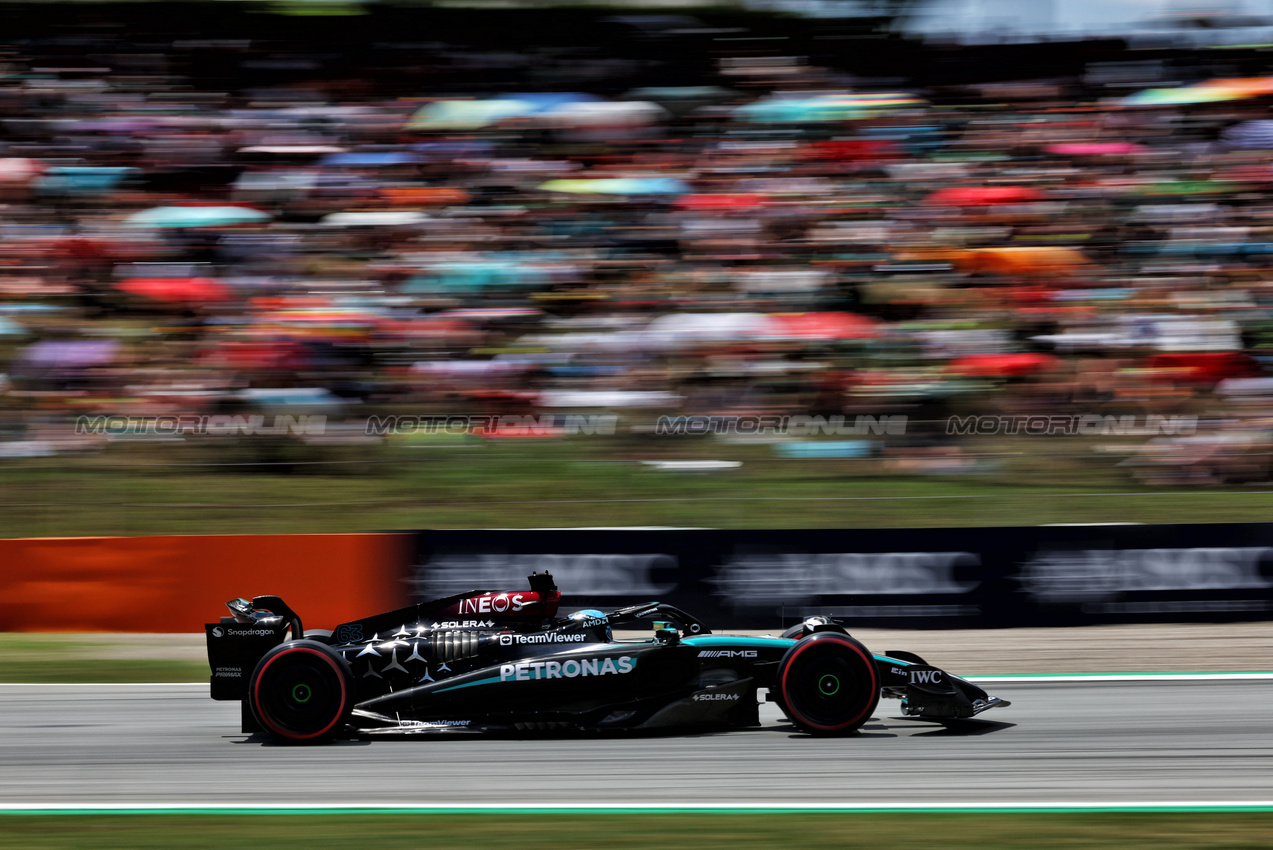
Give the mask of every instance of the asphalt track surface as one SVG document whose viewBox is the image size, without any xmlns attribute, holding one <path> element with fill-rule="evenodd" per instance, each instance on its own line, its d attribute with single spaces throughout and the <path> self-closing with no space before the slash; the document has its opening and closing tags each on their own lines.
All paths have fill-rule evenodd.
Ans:
<svg viewBox="0 0 1273 850">
<path fill-rule="evenodd" d="M 618 737 L 486 738 L 474 735 L 339 742 L 321 747 L 282 747 L 238 732 L 238 703 L 210 701 L 206 685 L 0 685 L 0 808 L 128 806 L 219 807 L 262 806 L 608 806 L 948 806 L 1071 806 L 1273 805 L 1273 677 L 1125 681 L 996 681 L 986 687 L 1014 705 L 990 711 L 972 734 L 955 734 L 935 724 L 900 719 L 897 701 L 886 700 L 860 734 L 842 739 L 811 738 L 794 732 L 772 705 L 762 705 L 762 729 L 703 735 Z"/>
</svg>

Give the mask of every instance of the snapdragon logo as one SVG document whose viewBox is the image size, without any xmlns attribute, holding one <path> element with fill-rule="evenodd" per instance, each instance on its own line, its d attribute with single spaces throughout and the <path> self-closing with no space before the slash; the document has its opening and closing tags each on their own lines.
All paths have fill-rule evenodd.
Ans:
<svg viewBox="0 0 1273 850">
<path fill-rule="evenodd" d="M 622 656 L 617 659 L 605 658 L 573 659 L 561 662 L 557 661 L 535 662 L 501 665 L 500 674 L 500 682 L 532 680 L 627 674 L 634 669 L 637 659 L 629 656 Z"/>
</svg>

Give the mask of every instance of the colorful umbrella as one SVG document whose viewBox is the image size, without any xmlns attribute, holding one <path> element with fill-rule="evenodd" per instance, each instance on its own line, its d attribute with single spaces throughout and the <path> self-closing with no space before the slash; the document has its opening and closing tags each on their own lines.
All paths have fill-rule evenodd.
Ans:
<svg viewBox="0 0 1273 850">
<path fill-rule="evenodd" d="M 760 339 L 768 335 L 772 327 L 768 315 L 757 313 L 674 313 L 657 318 L 640 331 L 640 335 L 650 342 L 673 348 L 703 343 L 723 342 L 747 339 Z"/>
<path fill-rule="evenodd" d="M 118 289 L 133 295 L 156 301 L 185 304 L 190 303 L 223 302 L 232 299 L 232 291 L 227 285 L 215 279 L 194 277 L 196 278 L 138 278 L 127 280 L 117 286 Z"/>
<path fill-rule="evenodd" d="M 1240 150 L 1268 150 L 1273 149 L 1273 120 L 1265 119 L 1259 119 L 1242 122 L 1227 129 L 1221 134 L 1222 140 L 1227 147 Z"/>
<path fill-rule="evenodd" d="M 392 151 L 388 152 L 356 152 L 336 153 L 325 156 L 318 164 L 322 166 L 345 167 L 383 167 L 416 163 L 420 161 L 421 157 L 413 152 Z"/>
<path fill-rule="evenodd" d="M 878 336 L 877 322 L 863 316 L 842 312 L 811 312 L 797 313 L 773 314 L 769 316 L 773 334 L 778 337 L 811 340 L 836 340 L 869 339 Z"/>
<path fill-rule="evenodd" d="M 689 191 L 689 186 L 679 179 L 668 177 L 646 178 L 555 179 L 542 184 L 538 188 L 543 191 L 576 194 L 633 195 L 649 194 L 653 195 L 684 194 Z"/>
<path fill-rule="evenodd" d="M 136 168 L 127 167 L 53 166 L 46 170 L 34 184 L 42 192 L 58 194 L 95 194 L 111 192 L 125 179 L 139 172 Z"/>
<path fill-rule="evenodd" d="M 961 270 L 1013 274 L 1052 273 L 1061 272 L 1084 265 L 1087 261 L 1083 254 L 1075 249 L 1058 246 L 1024 246 L 1020 247 L 996 247 L 959 252 L 955 257 L 955 263 Z"/>
<path fill-rule="evenodd" d="M 206 356 L 206 360 L 215 365 L 233 369 L 250 370 L 278 369 L 289 370 L 301 367 L 306 361 L 306 351 L 302 344 L 289 340 L 260 341 L 240 340 L 232 340 L 223 343 Z"/>
<path fill-rule="evenodd" d="M 925 101 L 910 94 L 890 92 L 886 93 L 832 93 L 808 97 L 774 96 L 739 107 L 734 113 L 749 121 L 769 123 L 795 123 L 861 119 L 925 105 Z"/>
<path fill-rule="evenodd" d="M 375 210 L 371 211 L 356 211 L 336 213 L 325 216 L 319 223 L 328 227 L 358 227 L 403 226 L 417 225 L 430 221 L 430 217 L 422 213 L 411 210 Z"/>
<path fill-rule="evenodd" d="M 1094 156 L 1127 155 L 1148 152 L 1149 148 L 1138 144 L 1123 142 L 1076 142 L 1050 145 L 1044 148 L 1046 152 L 1064 156 Z"/>
<path fill-rule="evenodd" d="M 1009 377 L 1033 374 L 1058 365 L 1061 361 L 1054 356 L 1037 353 L 1009 353 L 1007 354 L 986 354 L 968 355 L 954 359 L 948 365 L 949 371 L 968 377 Z"/>
<path fill-rule="evenodd" d="M 27 158 L 0 158 L 0 183 L 25 183 L 43 172 L 45 167 L 40 161 Z"/>
<path fill-rule="evenodd" d="M 20 363 L 37 367 L 68 368 L 81 368 L 109 363 L 116 358 L 120 345 L 117 340 L 46 340 L 32 344 L 23 350 L 19 358 Z"/>
<path fill-rule="evenodd" d="M 624 99 L 647 101 L 658 103 L 675 115 L 683 115 L 708 104 L 719 103 L 740 97 L 739 92 L 716 86 L 659 86 L 638 88 L 625 93 Z"/>
<path fill-rule="evenodd" d="M 742 210 L 753 209 L 764 206 L 766 200 L 766 196 L 756 193 L 716 193 L 712 194 L 691 194 L 680 197 L 676 202 L 677 207 L 693 210 Z"/>
<path fill-rule="evenodd" d="M 504 100 L 521 102 L 531 105 L 537 114 L 549 111 L 567 104 L 604 102 L 602 98 L 591 94 L 575 92 L 537 92 L 535 93 L 507 93 L 499 95 L 495 100 Z"/>
<path fill-rule="evenodd" d="M 348 149 L 342 147 L 328 144 L 267 144 L 248 146 L 239 150 L 240 153 L 259 154 L 268 154 L 286 156 L 317 156 L 327 154 L 335 154 L 344 152 Z"/>
<path fill-rule="evenodd" d="M 540 315 L 541 311 L 531 308 L 465 308 L 449 310 L 439 315 L 449 319 L 470 320 L 494 320 L 520 318 Z"/>
<path fill-rule="evenodd" d="M 535 104 L 527 101 L 511 99 L 495 99 L 491 100 L 445 100 L 432 102 L 421 108 L 407 123 L 405 129 L 410 130 L 474 130 L 488 127 L 510 118 L 530 115 L 538 111 Z"/>
<path fill-rule="evenodd" d="M 261 316 L 259 329 L 274 335 L 292 338 L 321 339 L 334 339 L 366 336 L 385 318 L 378 314 L 334 308 L 312 308 L 281 310 Z"/>
<path fill-rule="evenodd" d="M 1193 90 L 1219 91 L 1232 96 L 1232 99 L 1243 99 L 1273 95 L 1273 77 L 1264 77 L 1240 78 L 1217 78 L 1190 86 Z"/>
<path fill-rule="evenodd" d="M 1190 86 L 1177 88 L 1153 88 L 1140 91 L 1121 100 L 1122 105 L 1136 107 L 1147 107 L 1187 105 L 1236 100 L 1249 96 L 1219 87 Z"/>
<path fill-rule="evenodd" d="M 986 187 L 954 186 L 939 190 L 925 198 L 925 203 L 938 206 L 979 207 L 1038 202 L 1045 198 L 1038 189 L 1026 186 L 992 186 Z"/>
<path fill-rule="evenodd" d="M 400 206 L 444 206 L 465 204 L 470 198 L 469 193 L 463 189 L 448 187 L 403 187 L 379 189 L 379 193 L 388 203 Z"/>
<path fill-rule="evenodd" d="M 243 206 L 218 205 L 214 206 L 164 206 L 148 209 L 125 218 L 125 224 L 138 227 L 181 228 L 219 227 L 264 223 L 271 220 L 271 215 L 263 211 Z"/>
<path fill-rule="evenodd" d="M 586 127 L 611 127 L 652 124 L 668 116 L 669 112 L 657 104 L 646 101 L 620 101 L 616 102 L 566 102 L 538 113 L 546 122 L 553 126 Z"/>
<path fill-rule="evenodd" d="M 1157 375 L 1150 375 L 1151 379 L 1178 382 L 1214 385 L 1223 380 L 1256 378 L 1261 374 L 1260 365 L 1255 359 L 1242 352 L 1191 352 L 1158 354 L 1149 357 L 1145 365 L 1150 369 L 1162 371 Z"/>
</svg>

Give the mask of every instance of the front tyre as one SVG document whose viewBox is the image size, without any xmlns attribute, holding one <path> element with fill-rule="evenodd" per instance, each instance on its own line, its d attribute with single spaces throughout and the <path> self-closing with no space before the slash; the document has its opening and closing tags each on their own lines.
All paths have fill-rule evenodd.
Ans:
<svg viewBox="0 0 1273 850">
<path fill-rule="evenodd" d="M 353 708 L 353 676 L 346 661 L 323 643 L 311 640 L 300 640 L 282 644 L 272 649 L 260 660 L 249 681 L 248 700 L 252 713 L 260 727 L 278 740 L 289 743 L 317 743 L 328 739 L 343 727 Z"/>
<path fill-rule="evenodd" d="M 819 632 L 799 641 L 787 651 L 777 667 L 777 687 L 781 705 L 794 724 L 803 731 L 816 735 L 843 735 L 856 731 L 868 720 L 878 704 L 881 686 L 874 658 L 862 643 L 844 634 L 833 632 Z"/>
</svg>

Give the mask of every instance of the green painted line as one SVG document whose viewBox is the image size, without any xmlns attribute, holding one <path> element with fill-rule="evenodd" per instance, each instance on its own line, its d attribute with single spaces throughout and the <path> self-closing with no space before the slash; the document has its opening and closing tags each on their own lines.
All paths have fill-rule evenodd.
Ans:
<svg viewBox="0 0 1273 850">
<path fill-rule="evenodd" d="M 532 815 L 600 815 L 671 814 L 700 815 L 869 814 L 959 813 L 982 814 L 1198 813 L 1273 812 L 1273 801 L 1209 803 L 1204 802 L 1095 804 L 1072 803 L 1058 804 L 1034 803 L 989 805 L 975 804 L 935 804 L 897 805 L 871 804 L 836 806 L 753 806 L 744 804 L 720 806 L 700 805 L 561 806 L 545 807 L 531 805 L 413 806 L 390 805 L 344 806 L 225 806 L 83 807 L 7 807 L 0 809 L 0 815 L 90 816 L 95 815 L 242 815 L 287 816 L 391 814 L 416 815 L 463 815 L 467 814 Z"/>
</svg>

